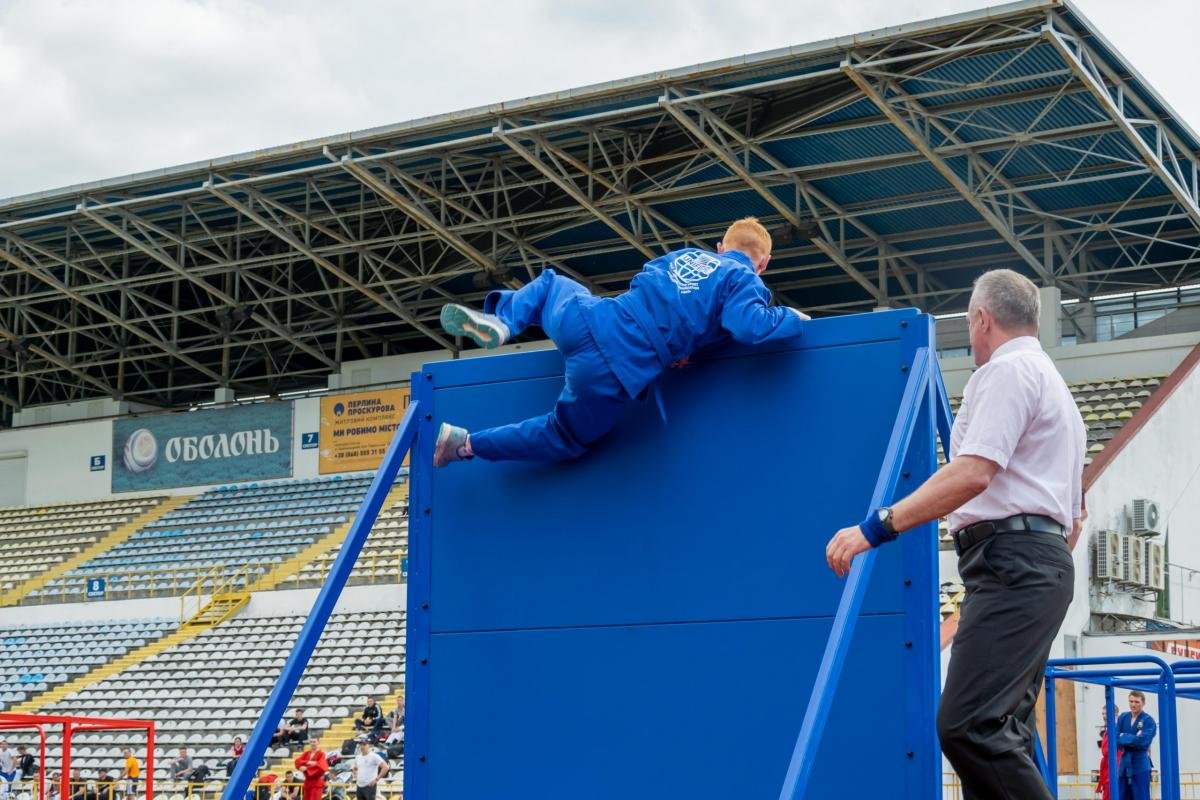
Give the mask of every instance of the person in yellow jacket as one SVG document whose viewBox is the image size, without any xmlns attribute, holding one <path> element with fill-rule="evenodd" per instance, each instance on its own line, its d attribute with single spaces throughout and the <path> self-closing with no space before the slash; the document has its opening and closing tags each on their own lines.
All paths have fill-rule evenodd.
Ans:
<svg viewBox="0 0 1200 800">
<path fill-rule="evenodd" d="M 138 795 L 138 784 L 140 776 L 140 765 L 131 748 L 123 748 L 124 762 L 121 778 L 125 785 L 125 797 L 129 800 L 134 800 Z"/>
</svg>

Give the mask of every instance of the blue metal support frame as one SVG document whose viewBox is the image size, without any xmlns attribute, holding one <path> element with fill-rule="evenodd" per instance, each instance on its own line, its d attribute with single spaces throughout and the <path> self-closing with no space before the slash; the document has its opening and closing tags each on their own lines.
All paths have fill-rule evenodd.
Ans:
<svg viewBox="0 0 1200 800">
<path fill-rule="evenodd" d="M 1178 687 L 1177 672 L 1186 675 L 1182 682 L 1191 683 L 1200 676 L 1200 662 L 1183 661 L 1171 664 L 1155 655 L 1054 659 L 1048 662 L 1045 672 L 1046 677 L 1047 753 L 1049 763 L 1056 763 L 1055 700 L 1052 689 L 1054 680 L 1065 679 L 1104 686 L 1105 690 L 1110 773 L 1110 795 L 1116 797 L 1117 788 L 1115 711 L 1114 692 L 1116 688 L 1135 688 L 1155 693 L 1160 697 L 1159 722 L 1160 783 L 1162 800 L 1180 800 L 1180 785 L 1177 710 Z M 1055 779 L 1047 781 L 1051 792 L 1057 798 L 1057 773 L 1055 769 L 1049 773 Z M 1100 669 L 1074 669 L 1077 667 L 1107 667 Z M 1182 695 L 1190 698 L 1190 691 Z"/>
<path fill-rule="evenodd" d="M 1109 770 L 1108 780 L 1109 784 L 1109 797 L 1119 797 L 1118 790 L 1118 759 L 1116 737 L 1115 689 L 1110 685 L 1105 687 L 1105 720 L 1106 740 Z"/>
<path fill-rule="evenodd" d="M 1051 733 L 1056 730 L 1056 711 L 1055 680 L 1053 676 L 1047 675 L 1045 679 L 1044 694 L 1045 694 L 1047 742 L 1045 748 L 1045 771 L 1044 776 L 1054 798 L 1058 799 L 1058 783 L 1057 779 L 1058 771 L 1057 744 Z M 1036 730 L 1033 737 L 1037 739 Z"/>
<path fill-rule="evenodd" d="M 258 770 L 279 721 L 284 715 L 313 652 L 345 586 L 351 571 L 391 489 L 407 454 L 412 447 L 418 430 L 417 417 L 421 403 L 413 399 L 404 415 L 376 473 L 326 579 L 296 640 L 289 656 L 222 795 L 222 800 L 241 800 Z"/>
<path fill-rule="evenodd" d="M 855 557 L 843 591 L 806 711 L 780 794 L 780 800 L 800 800 L 804 798 L 816 761 L 815 754 L 823 732 L 870 579 L 876 555 L 876 550 L 870 550 Z M 893 498 L 907 452 L 924 402 L 930 397 L 929 382 L 938 369 L 929 347 L 920 347 L 916 351 L 886 452 L 868 510 L 886 505 Z"/>
</svg>

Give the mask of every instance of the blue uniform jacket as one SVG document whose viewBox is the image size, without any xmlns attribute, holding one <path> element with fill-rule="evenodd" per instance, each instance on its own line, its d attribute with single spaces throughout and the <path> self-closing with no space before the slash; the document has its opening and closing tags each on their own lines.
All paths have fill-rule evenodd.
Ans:
<svg viewBox="0 0 1200 800">
<path fill-rule="evenodd" d="M 1156 722 L 1150 715 L 1143 711 L 1134 723 L 1130 712 L 1123 712 L 1117 719 L 1117 744 L 1123 751 L 1119 763 L 1119 775 L 1126 776 L 1148 773 L 1152 770 L 1153 766 L 1149 751 L 1157 730 Z"/>
<path fill-rule="evenodd" d="M 665 368 L 692 355 L 695 351 L 731 340 L 751 345 L 796 338 L 802 334 L 803 320 L 787 308 L 769 306 L 771 294 L 755 271 L 749 258 L 738 250 L 719 254 L 687 247 L 648 262 L 632 281 L 627 292 L 615 298 L 591 299 L 584 307 L 584 317 L 602 356 L 629 395 L 636 398 Z"/>
</svg>

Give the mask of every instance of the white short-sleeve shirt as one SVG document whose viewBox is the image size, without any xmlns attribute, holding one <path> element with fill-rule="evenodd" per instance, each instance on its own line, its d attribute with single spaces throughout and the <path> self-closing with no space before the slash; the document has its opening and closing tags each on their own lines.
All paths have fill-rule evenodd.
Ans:
<svg viewBox="0 0 1200 800">
<path fill-rule="evenodd" d="M 1083 462 L 1087 434 L 1080 414 L 1065 382 L 1035 337 L 1026 336 L 1013 339 L 996 349 L 988 363 L 978 369 L 969 379 L 951 435 L 951 459 L 968 454 L 988 459 L 1000 467 L 987 489 L 948 516 L 948 526 L 954 532 L 979 521 L 1000 519 L 1023 513 L 1045 515 L 1058 521 L 1068 530 L 1081 511 Z"/>
<path fill-rule="evenodd" d="M 370 751 L 365 755 L 360 753 L 355 756 L 355 768 L 356 786 L 367 786 L 378 777 L 381 767 L 386 761 L 376 752 Z"/>
</svg>

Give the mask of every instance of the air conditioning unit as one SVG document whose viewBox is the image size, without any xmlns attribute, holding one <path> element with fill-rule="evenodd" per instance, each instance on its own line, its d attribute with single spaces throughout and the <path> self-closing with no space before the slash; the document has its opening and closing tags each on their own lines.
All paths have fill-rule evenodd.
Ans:
<svg viewBox="0 0 1200 800">
<path fill-rule="evenodd" d="M 1096 532 L 1095 541 L 1094 577 L 1099 580 L 1119 580 L 1122 572 L 1122 552 L 1121 535 L 1114 531 L 1103 530 Z"/>
<path fill-rule="evenodd" d="M 1161 507 L 1159 503 L 1153 500 L 1142 498 L 1137 498 L 1132 500 L 1130 507 L 1130 529 L 1132 533 L 1142 536 L 1155 536 L 1161 533 L 1161 525 L 1163 521 L 1161 517 Z"/>
<path fill-rule="evenodd" d="M 1141 538 L 1130 535 L 1121 535 L 1120 540 L 1122 548 L 1121 574 L 1118 580 L 1122 583 L 1141 586 L 1144 582 L 1144 542 Z"/>
<path fill-rule="evenodd" d="M 1156 542 L 1148 541 L 1144 543 L 1144 560 L 1143 564 L 1145 576 L 1144 585 L 1159 591 L 1165 590 L 1165 557 L 1163 545 Z"/>
</svg>

